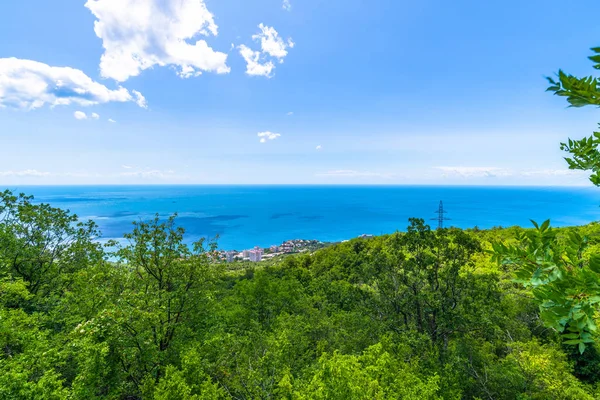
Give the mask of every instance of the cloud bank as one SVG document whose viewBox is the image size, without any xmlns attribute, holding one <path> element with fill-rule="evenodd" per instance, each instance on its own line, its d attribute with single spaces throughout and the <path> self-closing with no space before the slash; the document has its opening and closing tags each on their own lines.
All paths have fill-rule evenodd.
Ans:
<svg viewBox="0 0 600 400">
<path fill-rule="evenodd" d="M 488 178 L 511 177 L 519 176 L 522 177 L 550 177 L 563 176 L 584 177 L 587 175 L 585 171 L 562 169 L 527 169 L 517 170 L 505 168 L 493 167 L 478 167 L 456 166 L 443 166 L 434 168 L 437 170 L 442 171 L 442 177 L 480 178 Z"/>
<path fill-rule="evenodd" d="M 382 178 L 389 179 L 395 176 L 393 174 L 385 173 L 372 172 L 368 171 L 346 170 L 330 170 L 332 171 L 322 172 L 315 175 L 319 177 L 342 178 L 360 178 L 365 177 Z"/>
<path fill-rule="evenodd" d="M 44 177 L 52 175 L 48 172 L 39 171 L 34 169 L 26 169 L 28 170 L 15 171 L 11 170 L 5 171 L 0 171 L 0 177 Z"/>
</svg>

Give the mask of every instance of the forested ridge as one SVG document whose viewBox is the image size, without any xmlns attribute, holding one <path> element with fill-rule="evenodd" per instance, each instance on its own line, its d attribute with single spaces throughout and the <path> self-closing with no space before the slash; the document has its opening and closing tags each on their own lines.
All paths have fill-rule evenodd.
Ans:
<svg viewBox="0 0 600 400">
<path fill-rule="evenodd" d="M 291 256 L 272 264 L 238 270 L 211 257 L 216 244 L 200 242 L 188 246 L 175 218 L 134 223 L 125 243 L 105 248 L 98 243 L 99 233 L 92 222 L 80 222 L 70 213 L 7 191 L 0 198 L 0 399 L 494 399 L 600 399 L 600 360 L 593 328 L 584 348 L 568 343 L 569 322 L 563 332 L 544 319 L 544 303 L 535 296 L 536 289 L 518 279 L 523 270 L 515 260 L 517 250 L 527 251 L 540 238 L 551 238 L 553 253 L 564 259 L 579 237 L 578 268 L 596 274 L 592 255 L 598 253 L 600 224 L 554 230 L 545 224 L 532 229 L 461 230 L 454 228 L 433 230 L 420 219 L 409 220 L 406 232 L 346 242 L 308 254 Z"/>
</svg>

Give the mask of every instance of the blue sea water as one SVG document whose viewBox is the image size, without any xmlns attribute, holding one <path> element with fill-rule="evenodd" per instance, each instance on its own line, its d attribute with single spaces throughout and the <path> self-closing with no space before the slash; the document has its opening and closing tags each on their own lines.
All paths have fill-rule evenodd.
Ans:
<svg viewBox="0 0 600 400">
<path fill-rule="evenodd" d="M 178 223 L 186 228 L 188 241 L 219 235 L 219 247 L 225 249 L 240 249 L 277 244 L 290 239 L 316 239 L 324 241 L 339 241 L 363 234 L 381 234 L 405 230 L 410 217 L 425 218 L 433 227 L 437 226 L 435 211 L 442 199 L 450 219 L 447 224 L 463 228 L 473 227 L 486 228 L 497 226 L 531 226 L 529 219 L 541 221 L 549 218 L 555 226 L 581 225 L 600 219 L 600 188 L 507 187 L 377 186 L 28 186 L 9 189 L 34 195 L 36 201 L 71 210 L 82 219 L 91 219 L 97 222 L 105 238 L 120 238 L 132 229 L 131 221 L 148 219 L 157 213 L 163 217 L 178 212 Z"/>
</svg>

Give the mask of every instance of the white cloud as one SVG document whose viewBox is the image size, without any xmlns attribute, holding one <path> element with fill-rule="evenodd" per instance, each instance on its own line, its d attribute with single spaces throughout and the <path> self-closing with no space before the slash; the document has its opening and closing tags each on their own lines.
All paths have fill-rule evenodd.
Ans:
<svg viewBox="0 0 600 400">
<path fill-rule="evenodd" d="M 116 123 L 116 121 L 114 119 L 110 118 L 109 117 L 108 122 L 112 123 Z"/>
<path fill-rule="evenodd" d="M 290 0 L 283 0 L 282 8 L 287 11 L 291 11 L 292 6 L 290 2 Z"/>
<path fill-rule="evenodd" d="M 280 137 L 282 135 L 278 133 L 274 133 L 267 131 L 266 132 L 262 132 L 258 133 L 258 137 L 260 138 L 260 142 L 263 143 L 267 142 L 267 140 L 274 140 Z"/>
<path fill-rule="evenodd" d="M 127 172 L 120 173 L 119 176 L 124 177 L 146 179 L 165 179 L 178 177 L 175 175 L 175 171 L 171 170 L 167 170 L 165 171 L 161 170 L 149 169 Z"/>
<path fill-rule="evenodd" d="M 508 169 L 495 167 L 476 167 L 454 166 L 444 166 L 440 167 L 435 167 L 435 169 L 442 171 L 444 177 L 451 176 L 457 176 L 465 178 L 482 177 L 504 177 L 513 175 L 512 171 Z"/>
<path fill-rule="evenodd" d="M 549 177 L 556 176 L 586 176 L 589 174 L 585 171 L 564 169 L 539 169 L 537 170 L 525 170 L 520 173 L 523 176 L 551 176 Z"/>
<path fill-rule="evenodd" d="M 290 116 L 294 115 L 294 112 L 289 112 L 285 115 Z"/>
<path fill-rule="evenodd" d="M 351 178 L 374 177 L 383 178 L 388 179 L 393 177 L 393 174 L 364 171 L 348 170 L 333 170 L 325 172 L 316 174 L 316 176 L 322 177 L 345 178 Z"/>
<path fill-rule="evenodd" d="M 255 41 L 260 42 L 261 50 L 254 50 L 244 45 L 239 46 L 240 53 L 246 62 L 247 66 L 246 74 L 254 76 L 259 76 L 272 77 L 272 72 L 275 67 L 273 60 L 283 63 L 284 59 L 288 54 L 288 48 L 293 48 L 295 45 L 291 38 L 285 41 L 281 38 L 276 30 L 272 27 L 268 27 L 261 23 L 259 25 L 260 33 L 253 35 L 252 38 Z"/>
<path fill-rule="evenodd" d="M 321 145 L 317 145 L 316 148 L 317 152 L 318 151 L 322 150 L 322 146 Z"/>
<path fill-rule="evenodd" d="M 14 171 L 11 170 L 7 171 L 0 171 L 0 176 L 3 177 L 43 177 L 51 175 L 49 172 L 44 172 L 33 169 L 26 169 L 28 170 Z"/>
<path fill-rule="evenodd" d="M 138 106 L 142 108 L 147 108 L 147 103 L 145 98 L 139 91 L 133 90 L 132 89 L 133 96 L 134 94 L 135 101 Z"/>
<path fill-rule="evenodd" d="M 261 55 L 260 51 L 254 51 L 246 46 L 244 45 L 239 45 L 240 53 L 246 62 L 247 63 L 246 74 L 253 76 L 259 76 L 272 77 L 271 73 L 275 66 L 272 61 L 264 62 L 261 63 Z"/>
<path fill-rule="evenodd" d="M 68 67 L 54 67 L 36 61 L 13 58 L 0 58 L 0 107 L 11 107 L 31 110 L 47 105 L 51 106 L 77 104 L 83 106 L 88 106 L 111 102 L 137 102 L 139 106 L 140 93 L 134 91 L 133 95 L 126 89 L 122 87 L 112 90 L 93 80 L 80 70 Z"/>
<path fill-rule="evenodd" d="M 124 165 L 121 166 L 129 171 L 118 173 L 110 173 L 106 174 L 83 171 L 57 172 L 51 172 L 39 171 L 35 169 L 17 170 L 0 171 L 0 178 L 35 179 L 49 179 L 53 180 L 67 178 L 87 179 L 92 178 L 108 179 L 110 181 L 127 179 L 125 180 L 184 180 L 188 177 L 179 175 L 173 170 L 161 170 L 148 168 L 140 169 L 138 167 Z"/>
<path fill-rule="evenodd" d="M 96 177 L 94 178 L 102 177 L 102 174 L 97 173 L 81 172 L 68 172 L 64 173 L 49 173 L 48 176 L 63 177 L 84 178 L 89 178 Z"/>
<path fill-rule="evenodd" d="M 99 114 L 95 113 L 91 113 L 88 118 L 88 116 L 85 112 L 79 111 L 75 111 L 74 113 L 74 117 L 78 120 L 85 120 L 89 118 L 96 120 L 97 120 L 100 118 Z"/>
<path fill-rule="evenodd" d="M 80 111 L 75 111 L 74 114 L 75 119 L 79 120 L 83 120 L 87 119 L 87 115 L 84 112 Z"/>
<path fill-rule="evenodd" d="M 586 171 L 581 171 L 565 169 L 512 169 L 496 167 L 476 167 L 454 166 L 448 166 L 444 167 L 436 167 L 434 168 L 443 172 L 442 177 L 478 178 L 495 178 L 514 177 L 537 178 L 542 179 L 552 177 L 563 177 L 567 176 L 578 177 L 587 177 Z"/>
<path fill-rule="evenodd" d="M 204 72 L 227 73 L 231 70 L 226 64 L 227 54 L 213 50 L 204 39 L 189 43 L 199 36 L 216 36 L 218 32 L 213 16 L 206 7 L 204 0 L 88 0 L 85 5 L 95 16 L 95 33 L 103 41 L 104 53 L 101 58 L 100 69 L 102 76 L 122 82 L 133 76 L 139 75 L 142 71 L 157 65 L 174 67 L 180 77 L 187 78 L 200 75 Z"/>
<path fill-rule="evenodd" d="M 253 35 L 252 39 L 256 41 L 260 41 L 262 52 L 281 60 L 288 55 L 287 47 L 293 48 L 295 44 L 290 37 L 286 42 L 279 36 L 277 31 L 272 27 L 268 27 L 261 23 L 259 26 L 261 33 Z"/>
</svg>

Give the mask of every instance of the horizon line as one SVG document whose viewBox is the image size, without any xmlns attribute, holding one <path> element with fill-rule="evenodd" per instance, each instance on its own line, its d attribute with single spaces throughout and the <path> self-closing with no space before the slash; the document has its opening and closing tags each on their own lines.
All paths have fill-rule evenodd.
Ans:
<svg viewBox="0 0 600 400">
<path fill-rule="evenodd" d="M 0 183 L 0 187 L 4 186 L 7 190 L 9 186 L 26 187 L 76 187 L 109 186 L 162 186 L 166 187 L 181 186 L 246 186 L 263 187 L 268 186 L 291 187 L 295 186 L 340 187 L 348 186 L 357 187 L 478 187 L 501 188 L 527 187 L 532 188 L 595 188 L 596 186 L 590 183 L 584 184 L 453 184 L 431 183 L 88 183 L 68 183 L 46 184 L 4 184 Z"/>
</svg>

